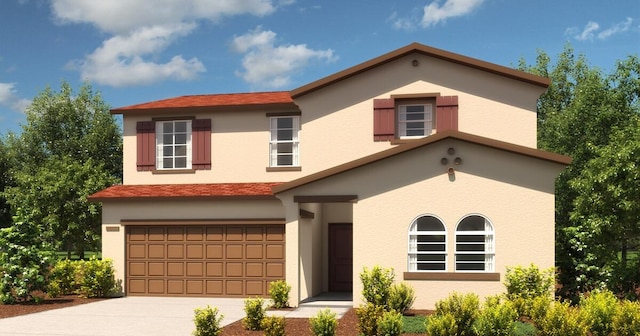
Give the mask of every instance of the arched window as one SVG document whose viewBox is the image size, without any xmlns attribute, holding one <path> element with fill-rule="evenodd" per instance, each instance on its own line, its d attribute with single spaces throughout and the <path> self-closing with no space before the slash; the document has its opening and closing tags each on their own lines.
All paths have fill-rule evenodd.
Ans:
<svg viewBox="0 0 640 336">
<path fill-rule="evenodd" d="M 414 220 L 410 226 L 409 230 L 408 267 L 409 271 L 446 271 L 446 232 L 444 224 L 437 218 L 433 216 L 425 215 Z"/>
<path fill-rule="evenodd" d="M 462 219 L 459 223 L 456 229 L 455 271 L 485 271 L 489 272 L 494 270 L 494 230 L 492 225 L 489 220 L 479 215 L 471 215 Z"/>
</svg>

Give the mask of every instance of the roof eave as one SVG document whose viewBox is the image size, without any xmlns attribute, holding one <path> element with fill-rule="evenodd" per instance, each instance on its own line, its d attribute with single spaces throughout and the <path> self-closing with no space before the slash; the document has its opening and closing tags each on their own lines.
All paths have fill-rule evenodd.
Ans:
<svg viewBox="0 0 640 336">
<path fill-rule="evenodd" d="M 158 115 L 179 114 L 189 113 L 212 112 L 240 112 L 244 111 L 285 112 L 299 112 L 300 110 L 298 106 L 293 102 L 288 103 L 275 103 L 232 105 L 191 106 L 164 107 L 162 108 L 144 108 L 126 107 L 111 109 L 110 112 L 113 115 L 141 115 L 154 114 Z"/>
<path fill-rule="evenodd" d="M 570 157 L 537 149 L 514 144 L 457 131 L 444 131 L 431 136 L 405 143 L 393 148 L 380 152 L 309 175 L 300 178 L 283 184 L 272 187 L 272 193 L 277 194 L 339 174 L 410 151 L 425 146 L 448 139 L 454 139 L 509 152 L 530 157 L 560 165 L 566 166 L 570 164 L 572 160 Z"/>
</svg>

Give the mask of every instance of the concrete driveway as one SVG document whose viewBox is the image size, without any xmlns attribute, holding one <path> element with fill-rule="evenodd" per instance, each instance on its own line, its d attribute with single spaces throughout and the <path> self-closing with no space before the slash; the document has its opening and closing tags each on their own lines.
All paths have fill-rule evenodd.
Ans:
<svg viewBox="0 0 640 336">
<path fill-rule="evenodd" d="M 123 297 L 20 316 L 0 319 L 0 336 L 119 336 L 130 335 L 141 336 L 145 335 L 162 336 L 189 336 L 195 328 L 193 320 L 195 308 L 210 306 L 218 308 L 223 315 L 222 326 L 230 324 L 244 317 L 244 299 L 228 298 L 185 298 L 153 297 Z M 269 310 L 266 315 L 276 315 L 288 317 L 304 318 L 315 316 L 320 309 L 329 308 L 340 317 L 352 307 L 351 295 L 321 295 L 302 304 L 296 310 Z"/>
<path fill-rule="evenodd" d="M 0 335 L 23 336 L 41 335 L 54 336 L 63 335 L 67 336 L 140 335 L 170 336 L 190 335 L 195 327 L 193 320 L 195 308 L 210 306 L 217 307 L 224 316 L 223 325 L 227 325 L 244 317 L 244 299 L 218 298 L 171 298 L 149 297 L 124 297 L 26 315 L 9 318 L 0 319 Z"/>
</svg>

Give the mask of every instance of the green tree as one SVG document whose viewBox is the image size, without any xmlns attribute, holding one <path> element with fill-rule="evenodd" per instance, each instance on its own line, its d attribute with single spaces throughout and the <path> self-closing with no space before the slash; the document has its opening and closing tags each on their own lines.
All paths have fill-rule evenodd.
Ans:
<svg viewBox="0 0 640 336">
<path fill-rule="evenodd" d="M 612 290 L 627 293 L 635 292 L 634 284 L 640 283 L 637 267 L 630 259 L 629 250 L 637 250 L 640 245 L 640 118 L 634 118 L 635 122 L 624 128 L 615 131 L 611 136 L 609 144 L 593 149 L 597 156 L 587 162 L 581 174 L 569 182 L 577 194 L 574 211 L 571 213 L 573 221 L 580 224 L 583 232 L 589 232 L 582 235 L 583 241 L 602 262 L 607 270 L 613 270 L 614 277 L 607 283 Z M 627 278 L 621 283 L 616 283 L 614 279 Z"/>
<path fill-rule="evenodd" d="M 611 134 L 616 129 L 625 128 L 639 111 L 640 82 L 637 77 L 640 71 L 638 56 L 628 56 L 624 61 L 619 61 L 612 73 L 607 75 L 600 69 L 590 66 L 584 55 L 575 56 L 573 49 L 568 44 L 558 56 L 555 64 L 551 65 L 551 59 L 545 52 L 539 52 L 535 65 L 529 66 L 521 60 L 520 69 L 551 78 L 551 85 L 538 101 L 538 146 L 543 149 L 571 156 L 573 160 L 572 164 L 560 175 L 556 182 L 556 261 L 560 271 L 559 279 L 562 284 L 561 294 L 575 299 L 577 293 L 606 285 L 608 280 L 607 258 L 599 254 L 599 249 L 592 245 L 589 228 L 578 216 L 570 217 L 579 191 L 571 187 L 571 181 L 581 176 L 588 162 L 599 155 L 597 149 L 610 143 Z"/>
<path fill-rule="evenodd" d="M 4 143 L 3 139 L 0 137 L 0 192 L 10 185 L 9 160 L 7 147 Z M 0 228 L 8 227 L 11 223 L 11 216 L 10 209 L 9 205 L 4 198 L 0 197 Z"/>
<path fill-rule="evenodd" d="M 30 222 L 41 226 L 42 238 L 57 248 L 66 250 L 69 254 L 75 250 L 82 256 L 86 249 L 98 247 L 101 205 L 87 202 L 86 197 L 99 190 L 120 181 L 122 177 L 122 152 L 121 131 L 115 118 L 110 114 L 108 106 L 98 93 L 94 93 L 89 84 L 85 84 L 75 93 L 69 84 L 64 81 L 59 92 L 47 88 L 34 98 L 32 103 L 26 110 L 27 123 L 22 126 L 22 131 L 19 135 L 11 134 L 5 138 L 11 183 L 4 186 L 3 195 L 13 210 L 21 208 L 31 212 Z"/>
<path fill-rule="evenodd" d="M 43 165 L 33 172 L 19 172 L 15 174 L 16 186 L 7 188 L 5 194 L 12 204 L 27 209 L 31 209 L 31 217 L 41 225 L 41 236 L 43 240 L 59 249 L 67 250 L 69 256 L 72 251 L 76 251 L 80 256 L 84 257 L 84 250 L 99 248 L 101 216 L 99 204 L 88 201 L 87 196 L 117 182 L 117 179 L 109 175 L 107 171 L 90 159 L 82 163 L 68 157 L 51 157 L 46 160 Z"/>
</svg>

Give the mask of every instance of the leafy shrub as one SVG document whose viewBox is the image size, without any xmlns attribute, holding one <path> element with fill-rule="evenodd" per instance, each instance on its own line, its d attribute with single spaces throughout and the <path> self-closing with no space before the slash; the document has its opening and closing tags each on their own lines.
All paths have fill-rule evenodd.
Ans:
<svg viewBox="0 0 640 336">
<path fill-rule="evenodd" d="M 625 336 L 640 335 L 640 302 L 633 302 L 625 300 L 619 305 L 617 313 L 613 318 L 612 325 L 613 335 L 620 336 Z"/>
<path fill-rule="evenodd" d="M 405 283 L 399 283 L 391 286 L 389 293 L 388 304 L 388 308 L 403 314 L 412 306 L 415 300 L 415 292 L 413 288 L 409 285 Z"/>
<path fill-rule="evenodd" d="M 283 336 L 285 333 L 285 318 L 282 316 L 269 316 L 263 318 L 260 324 L 265 336 Z"/>
<path fill-rule="evenodd" d="M 327 308 L 319 311 L 315 317 L 310 317 L 311 332 L 316 336 L 331 336 L 335 335 L 337 327 L 337 319 L 336 314 Z"/>
<path fill-rule="evenodd" d="M 515 322 L 519 316 L 513 303 L 508 300 L 501 302 L 499 298 L 494 297 L 488 299 L 473 326 L 475 332 L 479 335 L 495 336 L 512 335 L 515 329 Z"/>
<path fill-rule="evenodd" d="M 78 285 L 76 279 L 80 262 L 67 259 L 63 259 L 58 261 L 50 271 L 50 282 L 47 290 L 47 294 L 52 297 L 56 297 L 61 295 L 72 294 L 78 290 Z"/>
<path fill-rule="evenodd" d="M 18 302 L 31 301 L 39 302 L 44 299 L 34 294 L 39 291 L 45 291 L 48 286 L 48 278 L 49 270 L 54 259 L 54 255 L 46 246 L 41 249 L 39 243 L 28 244 L 29 236 L 28 238 L 15 227 L 22 225 L 22 221 L 9 228 L 0 229 L 0 301 L 5 304 L 13 304 Z"/>
<path fill-rule="evenodd" d="M 479 299 L 477 295 L 472 293 L 462 295 L 455 292 L 447 298 L 436 302 L 436 310 L 435 315 L 443 315 L 450 314 L 455 320 L 457 328 L 456 334 L 461 336 L 474 335 L 474 332 L 472 326 L 479 313 Z M 446 325 L 448 328 L 449 324 Z"/>
<path fill-rule="evenodd" d="M 528 312 L 528 316 L 535 322 L 539 321 L 545 316 L 547 312 L 550 307 L 554 302 L 550 297 L 542 296 L 535 298 L 526 301 L 531 305 L 527 308 Z"/>
<path fill-rule="evenodd" d="M 377 305 L 369 302 L 362 306 L 356 309 L 356 314 L 358 318 L 358 328 L 361 334 L 367 336 L 373 336 L 377 335 L 377 323 L 378 319 L 382 316 L 385 311 L 383 306 Z"/>
<path fill-rule="evenodd" d="M 403 326 L 402 313 L 395 311 L 387 311 L 389 312 L 384 312 L 377 322 L 377 335 L 392 336 L 397 336 L 401 334 L 403 330 Z"/>
<path fill-rule="evenodd" d="M 591 330 L 593 336 L 609 335 L 612 330 L 612 322 L 618 306 L 618 301 L 614 294 L 606 290 L 605 291 L 593 292 L 589 295 L 581 299 L 579 306 L 580 306 L 580 314 Z"/>
<path fill-rule="evenodd" d="M 266 309 L 264 306 L 264 300 L 261 298 L 255 298 L 253 299 L 246 299 L 244 302 L 244 309 L 246 316 L 242 321 L 243 326 L 248 330 L 261 330 L 261 322 L 265 315 Z"/>
<path fill-rule="evenodd" d="M 198 336 L 215 336 L 220 335 L 222 329 L 220 324 L 224 316 L 220 314 L 218 316 L 219 310 L 216 308 L 211 308 L 208 304 L 206 308 L 196 308 L 194 311 L 195 315 L 194 320 L 196 328 L 191 335 Z"/>
<path fill-rule="evenodd" d="M 540 335 L 547 336 L 582 336 L 587 335 L 588 327 L 581 318 L 577 308 L 571 307 L 568 302 L 556 302 L 550 306 L 544 317 L 537 322 L 537 326 L 540 332 Z"/>
<path fill-rule="evenodd" d="M 395 277 L 393 269 L 385 269 L 376 265 L 370 271 L 365 267 L 360 274 L 360 278 L 363 285 L 363 289 L 362 293 L 366 301 L 373 304 L 387 308 L 388 306 L 389 293 Z"/>
<path fill-rule="evenodd" d="M 458 336 L 458 325 L 454 316 L 450 313 L 444 313 L 439 315 L 432 315 L 428 317 L 425 321 L 426 329 L 428 334 L 432 336 Z"/>
<path fill-rule="evenodd" d="M 116 289 L 115 275 L 112 262 L 110 259 L 99 260 L 96 256 L 92 256 L 89 261 L 81 261 L 79 262 L 77 279 L 79 287 L 78 291 L 81 296 L 90 297 L 107 297 L 113 294 Z"/>
<path fill-rule="evenodd" d="M 269 294 L 273 302 L 273 308 L 284 308 L 289 307 L 288 299 L 290 290 L 291 290 L 291 286 L 287 284 L 285 280 L 278 280 L 270 283 L 269 288 Z"/>
<path fill-rule="evenodd" d="M 554 269 L 550 268 L 546 270 L 540 270 L 536 265 L 532 264 L 526 268 L 521 266 L 513 267 L 507 267 L 504 284 L 507 291 L 507 298 L 513 301 L 520 316 L 530 316 L 530 310 L 533 299 L 544 296 L 551 297 L 555 280 L 554 273 Z"/>
</svg>

